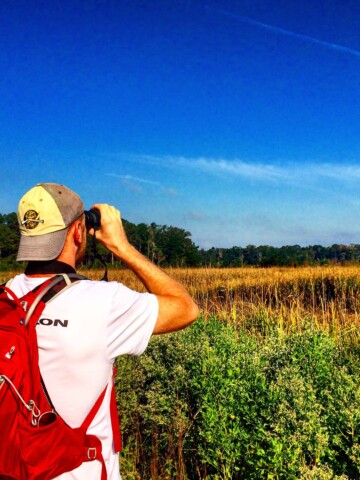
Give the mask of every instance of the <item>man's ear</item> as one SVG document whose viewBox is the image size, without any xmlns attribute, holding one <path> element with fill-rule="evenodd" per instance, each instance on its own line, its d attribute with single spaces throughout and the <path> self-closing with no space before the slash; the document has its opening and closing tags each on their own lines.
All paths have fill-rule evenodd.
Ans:
<svg viewBox="0 0 360 480">
<path fill-rule="evenodd" d="M 75 221 L 73 227 L 73 233 L 74 241 L 76 245 L 80 245 L 82 243 L 83 237 L 83 230 L 81 221 Z"/>
</svg>

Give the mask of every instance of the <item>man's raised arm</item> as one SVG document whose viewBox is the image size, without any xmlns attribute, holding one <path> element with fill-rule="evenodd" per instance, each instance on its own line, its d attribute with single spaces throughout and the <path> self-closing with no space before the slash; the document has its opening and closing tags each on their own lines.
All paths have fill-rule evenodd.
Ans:
<svg viewBox="0 0 360 480">
<path fill-rule="evenodd" d="M 92 207 L 99 209 L 101 216 L 101 228 L 96 231 L 96 238 L 110 251 L 128 266 L 141 281 L 149 292 L 157 296 L 159 304 L 159 312 L 153 333 L 156 334 L 165 333 L 181 329 L 193 322 L 199 314 L 199 310 L 196 304 L 183 286 L 151 262 L 129 243 L 120 218 L 120 213 L 116 208 L 106 204 L 97 204 Z M 94 233 L 91 229 L 90 234 Z"/>
</svg>

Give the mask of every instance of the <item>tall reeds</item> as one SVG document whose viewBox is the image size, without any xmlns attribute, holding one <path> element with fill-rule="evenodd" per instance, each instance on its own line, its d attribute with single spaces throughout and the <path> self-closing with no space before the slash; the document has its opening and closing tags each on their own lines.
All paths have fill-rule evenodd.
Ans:
<svg viewBox="0 0 360 480">
<path fill-rule="evenodd" d="M 203 317 L 208 318 L 215 316 L 220 320 L 232 323 L 250 332 L 266 334 L 269 326 L 272 330 L 275 325 L 285 333 L 297 327 L 301 329 L 304 323 L 313 322 L 336 335 L 354 331 L 359 326 L 360 316 L 360 266 L 327 266 L 325 267 L 306 267 L 294 268 L 274 267 L 270 268 L 190 269 L 167 269 L 168 273 L 185 285 L 200 307 Z M 143 290 L 143 286 L 129 270 L 110 270 L 109 279 L 119 281 L 134 289 Z M 90 278 L 101 278 L 102 271 L 83 271 Z"/>
</svg>

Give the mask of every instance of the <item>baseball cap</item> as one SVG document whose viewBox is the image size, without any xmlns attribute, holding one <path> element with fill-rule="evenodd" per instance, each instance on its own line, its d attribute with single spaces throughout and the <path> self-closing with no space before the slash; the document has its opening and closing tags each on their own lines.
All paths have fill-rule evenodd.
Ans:
<svg viewBox="0 0 360 480">
<path fill-rule="evenodd" d="M 17 258 L 18 261 L 45 261 L 52 260 L 59 256 L 64 245 L 68 229 L 71 223 L 81 215 L 84 211 L 84 206 L 80 196 L 65 186 L 53 183 L 39 183 L 27 192 L 20 200 L 18 208 L 18 220 L 20 232 L 20 241 Z"/>
</svg>

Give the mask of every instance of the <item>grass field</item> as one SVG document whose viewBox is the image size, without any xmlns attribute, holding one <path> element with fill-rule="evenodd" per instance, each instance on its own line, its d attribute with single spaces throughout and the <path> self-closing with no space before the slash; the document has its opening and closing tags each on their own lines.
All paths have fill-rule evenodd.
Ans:
<svg viewBox="0 0 360 480">
<path fill-rule="evenodd" d="M 238 324 L 246 323 L 254 312 L 266 312 L 269 316 L 285 314 L 287 324 L 295 325 L 298 320 L 300 324 L 304 316 L 309 316 L 321 326 L 338 330 L 359 325 L 360 305 L 360 266 L 326 266 L 324 267 L 272 268 L 186 269 L 167 269 L 166 271 L 185 285 L 198 303 L 205 319 L 215 314 L 221 319 Z M 109 279 L 122 282 L 131 288 L 144 290 L 138 279 L 128 270 L 109 270 Z M 91 271 L 83 270 L 79 272 L 93 279 L 101 279 L 103 271 Z M 0 283 L 13 276 L 16 272 L 0 272 Z"/>
<path fill-rule="evenodd" d="M 124 480 L 146 479 L 236 479 L 317 479 L 360 480 L 360 266 L 327 266 L 306 268 L 170 269 L 169 273 L 185 285 L 199 304 L 201 315 L 194 325 L 180 332 L 154 337 L 145 354 L 138 358 L 122 357 L 118 359 L 117 397 L 123 432 L 124 449 L 121 455 L 121 472 Z M 123 283 L 132 288 L 143 290 L 132 272 L 125 270 L 109 270 L 109 278 Z M 100 279 L 104 271 L 82 271 L 89 278 Z M 12 275 L 3 273 L 0 282 Z"/>
<path fill-rule="evenodd" d="M 304 322 L 313 322 L 334 335 L 351 333 L 356 335 L 360 319 L 360 266 L 325 266 L 327 267 L 273 268 L 196 269 L 168 269 L 167 271 L 185 285 L 198 303 L 205 319 L 215 315 L 219 319 L 249 330 L 265 334 L 269 326 L 273 327 L 274 321 L 284 332 L 297 327 L 302 328 Z M 110 271 L 110 280 L 121 281 L 131 288 L 142 290 L 142 285 L 129 270 Z M 91 278 L 100 278 L 103 272 L 83 272 Z"/>
</svg>

